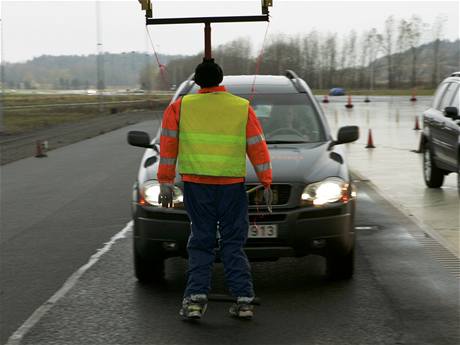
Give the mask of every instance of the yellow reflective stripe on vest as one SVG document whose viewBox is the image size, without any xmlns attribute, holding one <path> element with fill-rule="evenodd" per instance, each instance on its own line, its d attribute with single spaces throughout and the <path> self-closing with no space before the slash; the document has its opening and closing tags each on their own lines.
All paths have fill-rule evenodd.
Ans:
<svg viewBox="0 0 460 345">
<path fill-rule="evenodd" d="M 246 130 L 249 102 L 245 99 L 233 95 L 226 92 L 211 93 L 190 95 L 184 96 L 181 103 L 181 108 L 179 128 L 179 173 L 209 176 L 243 177 L 246 173 Z"/>
<path fill-rule="evenodd" d="M 227 135 L 219 134 L 218 136 L 215 134 L 195 133 L 185 132 L 181 132 L 180 140 L 184 142 L 194 142 L 214 144 L 234 144 L 245 143 L 245 138 L 240 136 Z"/>
</svg>

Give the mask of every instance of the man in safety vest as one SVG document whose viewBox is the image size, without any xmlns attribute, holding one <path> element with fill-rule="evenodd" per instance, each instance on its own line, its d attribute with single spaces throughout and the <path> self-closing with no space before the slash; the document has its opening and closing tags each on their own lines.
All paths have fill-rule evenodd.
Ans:
<svg viewBox="0 0 460 345">
<path fill-rule="evenodd" d="M 251 319 L 253 315 L 252 303 L 254 294 L 249 262 L 243 248 L 248 236 L 248 202 L 244 181 L 246 173 L 246 154 L 248 155 L 260 181 L 264 187 L 264 198 L 270 208 L 273 196 L 271 191 L 272 173 L 270 157 L 261 126 L 248 100 L 233 95 L 227 92 L 225 86 L 219 86 L 223 79 L 222 69 L 211 59 L 205 60 L 195 69 L 195 81 L 201 88 L 198 94 L 187 95 L 170 104 L 164 113 L 160 143 L 160 162 L 157 176 L 161 186 L 160 201 L 169 205 L 172 201 L 174 179 L 176 174 L 176 159 L 184 185 L 184 201 L 187 212 L 191 220 L 191 234 L 187 245 L 188 255 L 188 278 L 180 315 L 186 319 L 199 319 L 205 312 L 207 305 L 207 296 L 210 290 L 213 263 L 215 259 L 215 248 L 217 232 L 219 232 L 221 246 L 220 251 L 226 279 L 230 292 L 237 302 L 230 307 L 230 314 L 235 317 Z"/>
</svg>

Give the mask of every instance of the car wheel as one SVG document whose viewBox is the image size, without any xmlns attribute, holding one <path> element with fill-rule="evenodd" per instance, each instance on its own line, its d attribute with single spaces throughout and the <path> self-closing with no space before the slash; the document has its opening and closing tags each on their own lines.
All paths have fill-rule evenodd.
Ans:
<svg viewBox="0 0 460 345">
<path fill-rule="evenodd" d="M 458 161 L 457 177 L 457 188 L 459 196 L 460 198 L 460 157 Z"/>
<path fill-rule="evenodd" d="M 144 283 L 158 283 L 164 281 L 165 273 L 165 263 L 164 258 L 153 258 L 147 259 L 139 254 L 135 249 L 134 251 L 134 263 L 135 275 L 139 282 Z"/>
<path fill-rule="evenodd" d="M 354 273 L 354 247 L 347 254 L 341 255 L 330 255 L 326 257 L 326 261 L 327 273 L 329 279 L 336 280 L 344 280 L 351 279 Z"/>
<path fill-rule="evenodd" d="M 423 150 L 423 170 L 424 180 L 426 185 L 431 188 L 438 188 L 442 186 L 444 179 L 444 171 L 437 167 L 429 144 L 425 143 Z"/>
</svg>

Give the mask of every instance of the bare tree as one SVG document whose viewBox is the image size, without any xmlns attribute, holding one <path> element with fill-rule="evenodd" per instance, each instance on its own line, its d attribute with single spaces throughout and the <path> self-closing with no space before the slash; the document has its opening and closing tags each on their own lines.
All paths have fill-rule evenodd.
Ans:
<svg viewBox="0 0 460 345">
<path fill-rule="evenodd" d="M 350 71 L 350 85 L 351 87 L 355 87 L 356 81 L 356 72 L 357 50 L 357 34 L 355 30 L 352 30 L 349 35 L 348 38 L 348 49 L 347 53 L 348 57 L 348 67 Z"/>
<path fill-rule="evenodd" d="M 439 62 L 440 58 L 439 55 L 440 45 L 444 27 L 444 23 L 446 19 L 444 16 L 439 15 L 435 20 L 432 26 L 432 35 L 434 43 L 433 44 L 433 65 L 432 76 L 431 81 L 432 87 L 436 87 L 439 82 Z"/>
<path fill-rule="evenodd" d="M 340 57 L 338 58 L 339 62 L 339 66 L 338 79 L 339 84 L 342 85 L 344 84 L 344 80 L 346 77 L 346 70 L 348 66 L 348 56 L 349 58 L 348 52 L 349 48 L 348 46 L 349 42 L 346 38 L 342 38 L 342 48 L 340 53 Z"/>
<path fill-rule="evenodd" d="M 226 74 L 244 74 L 253 73 L 250 69 L 251 45 L 251 41 L 247 38 L 239 38 L 232 41 L 222 45 L 218 46 L 214 51 L 214 56 L 216 60 L 218 60 L 223 69 Z"/>
<path fill-rule="evenodd" d="M 323 40 L 323 44 L 321 50 L 321 57 L 323 66 L 323 70 L 324 74 L 323 81 L 325 81 L 328 87 L 333 85 L 335 81 L 335 73 L 337 69 L 337 37 L 335 33 L 328 33 L 326 37 Z"/>
<path fill-rule="evenodd" d="M 163 88 L 165 87 L 161 85 L 161 79 L 159 79 L 158 73 L 158 69 L 155 65 L 148 63 L 150 64 L 146 64 L 140 72 L 139 79 L 141 89 L 146 90 L 152 90 L 155 88 Z"/>
<path fill-rule="evenodd" d="M 366 83 L 365 68 L 368 64 L 369 57 L 370 51 L 369 36 L 369 32 L 365 32 L 360 38 L 359 40 L 359 44 L 358 48 L 359 52 L 359 66 L 358 83 L 359 87 L 364 87 Z"/>
<path fill-rule="evenodd" d="M 320 73 L 321 73 L 319 63 L 320 48 L 319 45 L 319 35 L 317 31 L 311 31 L 308 35 L 303 38 L 302 45 L 303 64 L 301 67 L 301 73 L 308 82 L 312 87 L 319 87 Z"/>
<path fill-rule="evenodd" d="M 402 82 L 404 79 L 404 75 L 405 69 L 403 65 L 404 63 L 404 57 L 403 52 L 407 49 L 408 43 L 408 39 L 410 28 L 410 23 L 404 19 L 399 21 L 398 30 L 398 34 L 396 44 L 396 53 L 394 59 L 394 70 L 397 84 L 401 87 Z"/>
<path fill-rule="evenodd" d="M 273 37 L 265 49 L 264 56 L 264 61 L 261 67 L 261 71 L 264 73 L 273 74 L 278 74 L 282 73 L 283 56 L 286 53 L 285 48 L 286 48 L 285 43 L 285 38 L 280 35 Z"/>
<path fill-rule="evenodd" d="M 407 38 L 411 53 L 411 75 L 410 79 L 411 87 L 415 87 L 417 84 L 417 58 L 418 50 L 416 49 L 420 44 L 423 28 L 427 25 L 422 22 L 421 18 L 415 15 L 413 15 L 410 20 L 408 24 L 408 33 Z"/>
<path fill-rule="evenodd" d="M 381 51 L 380 46 L 380 38 L 378 33 L 376 29 L 372 28 L 366 35 L 365 43 L 368 47 L 368 53 L 367 62 L 369 78 L 369 86 L 370 90 L 373 90 L 375 83 L 375 61 L 380 51 Z"/>
<path fill-rule="evenodd" d="M 388 86 L 390 89 L 394 87 L 393 59 L 394 43 L 394 16 L 390 16 L 385 20 L 384 30 L 384 34 L 379 34 L 378 39 L 381 47 L 386 54 L 387 62 Z"/>
</svg>

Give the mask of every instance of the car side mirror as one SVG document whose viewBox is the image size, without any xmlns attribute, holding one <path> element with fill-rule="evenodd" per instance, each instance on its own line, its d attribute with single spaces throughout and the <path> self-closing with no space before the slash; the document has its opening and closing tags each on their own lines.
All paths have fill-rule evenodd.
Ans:
<svg viewBox="0 0 460 345">
<path fill-rule="evenodd" d="M 450 118 L 454 120 L 460 119 L 458 112 L 458 108 L 456 107 L 446 107 L 444 111 L 445 116 Z"/>
<path fill-rule="evenodd" d="M 344 126 L 339 129 L 337 136 L 337 140 L 334 141 L 330 143 L 329 149 L 336 145 L 353 142 L 359 139 L 359 127 L 357 126 Z"/>
<path fill-rule="evenodd" d="M 148 148 L 154 148 L 154 145 L 151 144 L 151 141 L 148 133 L 141 131 L 129 131 L 127 137 L 128 143 L 133 146 Z"/>
</svg>

